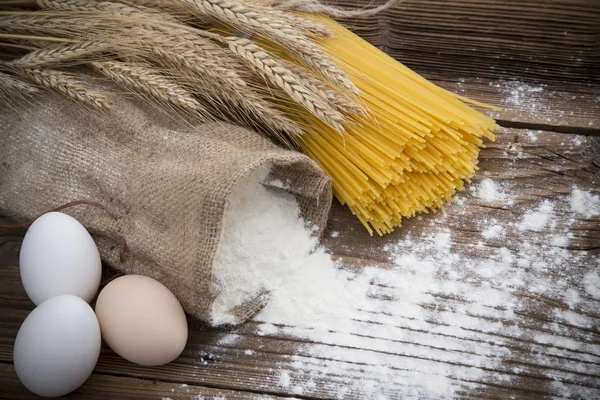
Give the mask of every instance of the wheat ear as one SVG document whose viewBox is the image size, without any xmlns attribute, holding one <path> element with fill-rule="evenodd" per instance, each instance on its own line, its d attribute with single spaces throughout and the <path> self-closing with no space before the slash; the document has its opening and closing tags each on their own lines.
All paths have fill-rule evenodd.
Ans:
<svg viewBox="0 0 600 400">
<path fill-rule="evenodd" d="M 167 14 L 162 9 L 154 7 L 147 7 L 143 5 L 120 0 L 118 2 L 114 1 L 73 0 L 36 0 L 37 5 L 44 10 L 78 11 L 88 11 L 86 12 L 103 10 L 108 6 L 118 7 L 123 6 L 130 7 L 142 12 L 152 15 L 160 15 L 166 18 Z M 156 6 L 160 3 L 156 2 Z"/>
<path fill-rule="evenodd" d="M 334 84 L 343 88 L 357 93 L 358 89 L 352 83 L 343 71 L 339 68 L 322 52 L 318 46 L 309 39 L 288 20 L 282 19 L 285 14 L 280 11 L 254 3 L 235 0 L 174 0 L 174 4 L 180 3 L 183 8 L 201 15 L 207 15 L 243 31 L 250 31 L 266 38 L 274 41 L 287 49 L 293 54 L 298 53 L 299 57 L 309 65 L 317 72 Z"/>
<path fill-rule="evenodd" d="M 254 9 L 254 16 L 261 18 L 263 22 L 271 24 L 277 28 L 288 28 L 293 27 L 310 37 L 319 38 L 327 37 L 332 35 L 333 31 L 323 25 L 308 19 L 303 18 L 291 12 L 286 12 L 262 5 L 254 2 L 238 1 L 230 7 L 227 1 L 212 2 L 212 3 L 225 9 L 230 8 L 243 13 L 242 7 L 250 8 Z M 193 15 L 198 17 L 209 16 L 215 17 L 215 13 L 207 9 L 211 5 L 205 4 L 193 4 L 189 1 L 185 0 L 166 1 L 160 0 L 118 0 L 122 3 L 132 6 L 143 6 L 158 9 L 176 14 L 182 12 Z"/>
<path fill-rule="evenodd" d="M 162 13 L 169 13 L 174 15 L 181 14 L 183 10 L 179 7 L 177 7 L 177 4 L 172 1 L 158 0 L 117 0 L 121 3 L 129 6 L 135 8 L 140 8 L 158 10 Z"/>
<path fill-rule="evenodd" d="M 320 80 L 312 73 L 301 66 L 285 60 L 280 60 L 283 66 L 284 66 L 301 78 L 309 87 L 313 91 L 325 99 L 339 111 L 344 114 L 359 114 L 366 115 L 367 113 L 366 109 L 358 103 L 352 101 L 339 91 L 331 88 L 326 84 Z"/>
<path fill-rule="evenodd" d="M 244 80 L 233 74 L 231 70 L 224 68 L 219 64 L 190 50 L 180 52 L 176 52 L 156 46 L 153 50 L 158 57 L 156 61 L 163 64 L 171 69 L 182 69 L 183 79 L 191 79 L 190 86 L 198 87 L 199 94 L 207 98 L 210 93 L 202 91 L 202 86 L 208 86 L 213 95 L 240 107 L 245 112 L 256 116 L 262 123 L 276 131 L 283 131 L 295 135 L 303 133 L 300 126 L 275 109 L 269 102 L 257 96 Z"/>
<path fill-rule="evenodd" d="M 85 61 L 82 59 L 92 54 L 104 52 L 109 48 L 108 44 L 100 41 L 84 41 L 72 44 L 67 44 L 45 48 L 33 51 L 17 59 L 10 62 L 11 65 L 24 68 L 63 63 L 72 60 L 78 60 L 80 64 Z"/>
<path fill-rule="evenodd" d="M 94 8 L 98 3 L 97 1 L 79 0 L 36 0 L 36 3 L 40 9 L 45 10 L 75 11 L 88 11 Z"/>
<path fill-rule="evenodd" d="M 22 74 L 44 88 L 57 91 L 76 101 L 94 106 L 100 108 L 108 108 L 104 95 L 87 87 L 85 83 L 74 75 L 51 69 L 26 68 L 21 70 Z"/>
<path fill-rule="evenodd" d="M 0 71 L 0 91 L 6 92 L 26 94 L 29 95 L 39 93 L 39 90 L 34 86 L 27 82 L 21 80 L 9 74 Z"/>
<path fill-rule="evenodd" d="M 197 88 L 199 95 L 216 104 L 224 100 L 230 104 L 239 107 L 242 112 L 249 116 L 254 116 L 261 122 L 263 126 L 277 133 L 284 132 L 293 135 L 300 135 L 302 130 L 299 124 L 289 118 L 282 112 L 275 108 L 273 104 L 258 95 L 248 84 L 242 75 L 247 75 L 251 72 L 230 53 L 209 40 L 184 30 L 149 25 L 142 28 L 134 28 L 129 31 L 132 37 L 144 37 L 144 43 L 136 43 L 135 46 L 141 45 L 149 48 L 149 54 L 141 57 L 152 57 L 147 61 L 167 67 L 171 74 L 176 74 L 176 79 L 181 82 L 187 82 L 186 87 Z"/>
<path fill-rule="evenodd" d="M 273 84 L 280 88 L 290 97 L 314 115 L 335 129 L 341 132 L 344 130 L 343 125 L 345 121 L 342 114 L 330 106 L 304 84 L 300 78 L 291 71 L 283 66 L 279 61 L 253 42 L 247 39 L 235 37 L 228 37 L 224 39 L 232 51 L 246 61 L 249 66 Z"/>
<path fill-rule="evenodd" d="M 44 10 L 70 11 L 75 12 L 108 12 L 129 17 L 136 17 L 141 19 L 155 18 L 159 17 L 161 20 L 173 22 L 177 22 L 177 19 L 170 15 L 169 12 L 163 9 L 147 7 L 139 4 L 123 4 L 127 2 L 105 1 L 77 0 L 36 0 L 39 7 Z"/>
<path fill-rule="evenodd" d="M 80 36 L 84 33 L 94 32 L 101 25 L 106 23 L 101 20 L 69 15 L 57 17 L 56 15 L 45 15 L 40 13 L 32 12 L 27 15 L 4 15 L 0 16 L 0 32 L 5 32 L 11 34 L 50 35 L 60 37 L 66 37 L 71 38 Z"/>
<path fill-rule="evenodd" d="M 292 13 L 287 12 L 285 13 L 281 13 L 281 16 L 289 20 L 292 25 L 300 31 L 308 36 L 308 37 L 316 39 L 322 39 L 333 35 L 334 33 L 332 30 L 322 25 L 311 20 L 299 17 Z"/>
<path fill-rule="evenodd" d="M 89 63 L 95 69 L 106 77 L 127 88 L 134 91 L 146 94 L 161 102 L 173 105 L 185 110 L 198 112 L 204 116 L 210 115 L 205 108 L 194 98 L 194 96 L 181 86 L 173 82 L 152 68 L 147 66 L 114 61 L 96 62 Z"/>
</svg>

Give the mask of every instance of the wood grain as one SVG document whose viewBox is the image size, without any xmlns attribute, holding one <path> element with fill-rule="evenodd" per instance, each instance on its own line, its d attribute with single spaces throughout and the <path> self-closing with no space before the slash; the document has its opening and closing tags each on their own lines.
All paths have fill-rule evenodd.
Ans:
<svg viewBox="0 0 600 400">
<path fill-rule="evenodd" d="M 412 372 L 403 363 L 451 364 L 469 371 L 481 369 L 483 377 L 466 381 L 457 378 L 452 384 L 460 398 L 539 398 L 556 394 L 552 379 L 558 376 L 566 386 L 574 390 L 586 390 L 592 397 L 600 395 L 600 331 L 598 323 L 587 327 L 555 317 L 553 310 L 569 310 L 563 298 L 549 298 L 525 291 L 514 294 L 523 300 L 513 311 L 518 316 L 519 332 L 506 329 L 512 322 L 488 314 L 460 316 L 461 298 L 436 297 L 435 304 L 422 304 L 424 308 L 434 311 L 451 323 L 431 320 L 419 326 L 405 317 L 395 318 L 393 326 L 383 315 L 363 313 L 363 324 L 369 338 L 358 346 L 345 335 L 333 332 L 321 338 L 321 342 L 298 338 L 293 327 L 278 326 L 277 333 L 262 333 L 260 323 L 252 322 L 232 332 L 202 328 L 193 323 L 188 345 L 181 357 L 167 366 L 150 368 L 131 365 L 104 347 L 94 376 L 70 398 L 110 398 L 117 392 L 123 398 L 192 398 L 197 394 L 247 399 L 266 394 L 273 396 L 298 396 L 298 386 L 303 388 L 300 399 L 334 399 L 342 388 L 349 387 L 345 399 L 361 399 L 362 393 L 349 386 L 348 380 L 370 379 L 378 383 L 377 365 L 369 365 L 369 356 L 385 357 L 392 365 L 397 379 Z M 475 185 L 484 177 L 495 179 L 506 190 L 518 193 L 512 206 L 484 202 L 468 190 L 460 195 L 461 205 L 449 206 L 445 213 L 407 220 L 402 230 L 382 238 L 370 238 L 344 207 L 335 206 L 324 244 L 351 270 L 367 265 L 389 268 L 390 259 L 383 248 L 411 235 L 416 237 L 447 227 L 452 233 L 453 250 L 465 257 L 481 257 L 480 253 L 502 246 L 516 252 L 521 244 L 518 238 L 496 238 L 484 241 L 481 248 L 472 244 L 482 240 L 483 219 L 509 220 L 541 199 L 562 202 L 575 186 L 596 193 L 600 192 L 600 138 L 506 129 L 498 135 L 498 141 L 481 152 L 481 171 L 475 178 Z M 0 362 L 3 392 L 10 398 L 26 395 L 11 370 L 12 346 L 18 327 L 34 305 L 27 299 L 19 280 L 17 262 L 18 242 L 4 240 L 0 257 Z M 565 251 L 578 255 L 579 264 L 568 266 L 575 278 L 579 269 L 590 267 L 600 253 L 600 218 L 573 218 L 566 212 L 558 211 L 556 217 L 558 230 L 565 224 L 575 234 Z M 586 298 L 583 306 L 573 311 L 600 323 L 600 302 Z M 388 398 L 399 399 L 412 394 L 411 384 L 386 385 Z M 481 359 L 498 358 L 493 368 L 481 367 Z M 467 329 L 466 323 L 483 319 L 490 324 Z M 290 386 L 278 384 L 282 371 L 290 375 Z M 179 391 L 180 384 L 190 385 L 190 392 Z M 533 235 L 526 239 L 543 246 L 541 234 L 539 243 Z M 550 328 L 550 324 L 560 324 L 560 334 Z M 439 342 L 440 337 L 445 341 L 443 346 L 427 344 Z M 340 231 L 340 236 L 332 237 L 332 231 Z M 366 333 L 354 332 L 361 338 Z"/>
<path fill-rule="evenodd" d="M 94 373 L 83 388 L 61 398 L 70 399 L 83 398 L 93 400 L 109 399 L 130 400 L 168 399 L 174 400 L 193 399 L 201 400 L 206 399 L 235 399 L 244 400 L 257 399 L 256 393 L 211 388 L 203 386 L 182 384 L 121 376 L 106 375 L 99 373 Z M 0 364 L 0 399 L 40 399 L 40 397 L 23 391 L 12 364 Z M 282 399 L 286 398 L 261 395 L 260 399 L 269 400 Z"/>
<path fill-rule="evenodd" d="M 482 79 L 528 79 L 548 81 L 556 80 L 594 82 L 600 82 L 600 3 L 593 0 L 547 0 L 542 2 L 530 0 L 427 0 L 404 0 L 389 10 L 376 16 L 343 22 L 365 38 L 411 68 L 422 73 L 429 71 L 449 73 L 463 77 L 478 77 Z M 353 7 L 384 3 L 383 0 L 372 2 L 361 0 L 340 0 L 333 2 L 341 6 Z"/>
<path fill-rule="evenodd" d="M 371 265 L 385 270 L 394 267 L 390 248 L 412 237 L 422 239 L 444 230 L 451 234 L 451 253 L 469 260 L 486 260 L 501 249 L 518 256 L 525 244 L 548 253 L 557 287 L 582 285 L 582 272 L 598 267 L 600 256 L 600 218 L 574 214 L 569 207 L 569 197 L 575 188 L 600 196 L 600 138 L 582 135 L 600 135 L 600 3 L 593 0 L 453 0 L 405 0 L 384 14 L 348 23 L 358 33 L 441 86 L 466 96 L 505 108 L 502 112 L 487 111 L 504 125 L 495 142 L 482 151 L 473 185 L 457 197 L 457 202 L 439 213 L 406 220 L 401 230 L 382 238 L 371 238 L 345 207 L 335 204 L 323 243 L 349 271 L 360 271 Z M 514 290 L 498 287 L 492 289 L 515 300 L 512 308 L 492 307 L 483 298 L 477 308 L 463 297 L 446 292 L 432 293 L 428 301 L 418 305 L 430 317 L 424 321 L 411 318 L 398 309 L 393 316 L 362 309 L 353 333 L 331 332 L 316 339 L 298 338 L 299 328 L 278 325 L 274 332 L 265 332 L 261 322 L 251 322 L 233 331 L 209 329 L 190 319 L 190 340 L 182 356 L 168 366 L 148 368 L 125 362 L 104 346 L 95 372 L 82 388 L 67 397 L 74 399 L 279 399 L 283 398 L 330 399 L 365 400 L 364 391 L 352 384 L 380 385 L 388 399 L 406 399 L 422 388 L 416 380 L 426 368 L 447 368 L 463 375 L 448 375 L 457 398 L 516 399 L 543 399 L 558 395 L 584 399 L 600 398 L 600 301 L 587 294 L 574 306 L 560 291 L 540 292 L 524 285 Z M 20 385 L 12 365 L 12 348 L 18 328 L 33 307 L 21 286 L 17 264 L 22 230 L 0 231 L 0 399 L 35 398 Z M 546 201 L 553 206 L 552 230 L 522 233 L 518 227 L 524 215 Z M 477 187 L 485 177 L 494 180 L 510 197 L 486 202 L 478 196 Z M 489 221 L 496 221 L 508 230 L 505 235 L 487 238 L 482 235 Z M 374 282 L 381 303 L 396 289 Z M 359 0 L 341 0 L 336 3 L 345 6 L 379 4 Z M 566 243 L 552 243 L 552 234 L 572 234 Z M 389 375 L 373 362 L 374 357 L 390 365 Z M 289 376 L 289 385 L 281 384 L 281 376 Z M 480 281 L 468 286 L 476 291 Z"/>
<path fill-rule="evenodd" d="M 496 79 L 492 80 L 479 78 L 454 76 L 444 73 L 427 71 L 423 75 L 440 86 L 455 93 L 492 105 L 502 107 L 503 111 L 480 110 L 497 120 L 500 125 L 505 127 L 590 135 L 600 135 L 600 86 L 596 84 L 521 79 L 517 80 Z"/>
</svg>

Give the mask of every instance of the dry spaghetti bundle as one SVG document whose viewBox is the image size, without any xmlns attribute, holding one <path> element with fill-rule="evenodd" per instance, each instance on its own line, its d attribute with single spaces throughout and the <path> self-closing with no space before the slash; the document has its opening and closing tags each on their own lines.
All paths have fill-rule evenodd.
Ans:
<svg viewBox="0 0 600 400">
<path fill-rule="evenodd" d="M 485 137 L 493 140 L 494 121 L 464 104 L 463 99 L 434 85 L 389 57 L 327 17 L 277 9 L 260 3 L 240 0 L 127 0 L 108 2 L 89 0 L 25 0 L 9 2 L 12 8 L 0 14 L 0 96 L 33 95 L 43 90 L 57 91 L 80 103 L 110 112 L 110 96 L 105 87 L 90 85 L 90 76 L 108 80 L 130 93 L 200 121 L 224 120 L 251 127 L 268 134 L 286 145 L 297 147 L 319 163 L 331 177 L 336 197 L 350 208 L 370 232 L 385 233 L 400 225 L 402 217 L 441 208 L 475 171 L 478 153 Z M 18 3 L 27 3 L 28 10 L 19 8 Z"/>
<path fill-rule="evenodd" d="M 401 224 L 401 218 L 432 210 L 441 209 L 475 172 L 479 150 L 483 145 L 482 137 L 494 140 L 493 130 L 497 127 L 494 120 L 465 105 L 462 98 L 436 86 L 333 21 L 325 18 L 318 18 L 319 22 L 334 30 L 334 35 L 322 41 L 321 46 L 348 74 L 360 91 L 360 99 L 369 111 L 368 116 L 355 118 L 344 126 L 346 134 L 341 135 L 319 122 L 307 116 L 307 133 L 299 138 L 300 147 L 327 171 L 333 180 L 333 187 L 336 197 L 350 208 L 371 234 L 375 230 L 378 234 L 388 233 Z"/>
</svg>

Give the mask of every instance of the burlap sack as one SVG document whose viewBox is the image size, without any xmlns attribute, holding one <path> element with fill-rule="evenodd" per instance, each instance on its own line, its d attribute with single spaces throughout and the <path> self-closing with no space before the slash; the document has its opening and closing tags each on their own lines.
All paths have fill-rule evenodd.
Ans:
<svg viewBox="0 0 600 400">
<path fill-rule="evenodd" d="M 101 117 L 57 95 L 47 95 L 30 102 L 0 106 L 0 213 L 19 221 L 29 221 L 59 205 L 76 200 L 91 200 L 101 204 L 111 212 L 87 205 L 79 205 L 65 211 L 79 220 L 93 234 L 104 262 L 123 272 L 150 276 L 165 284 L 178 298 L 187 312 L 208 323 L 210 306 L 217 294 L 212 275 L 211 266 L 220 235 L 223 214 L 228 195 L 247 174 L 266 163 L 273 163 L 272 177 L 289 183 L 298 200 L 304 218 L 324 228 L 331 203 L 330 181 L 313 161 L 299 153 L 281 149 L 256 133 L 233 125 L 214 123 L 193 126 L 178 122 L 153 108 L 140 105 L 131 100 L 118 100 L 109 116 Z M 263 306 L 268 297 L 261 296 L 232 311 L 238 322 L 244 321 Z M 126 245 L 124 254 L 119 251 L 123 241 Z"/>
</svg>

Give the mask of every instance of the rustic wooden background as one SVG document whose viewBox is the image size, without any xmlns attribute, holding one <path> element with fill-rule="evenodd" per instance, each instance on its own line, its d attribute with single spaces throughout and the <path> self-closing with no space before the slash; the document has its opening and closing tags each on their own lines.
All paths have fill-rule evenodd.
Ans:
<svg viewBox="0 0 600 400">
<path fill-rule="evenodd" d="M 585 191 L 600 194 L 600 15 L 600 0 L 405 0 L 386 13 L 360 21 L 346 21 L 346 25 L 412 68 L 441 86 L 478 100 L 503 106 L 503 112 L 490 112 L 503 127 L 497 141 L 481 152 L 481 172 L 475 176 L 475 183 L 487 176 L 518 189 L 514 207 L 523 207 L 541 198 L 558 199 L 569 194 L 574 184 Z M 214 399 L 279 399 L 284 398 L 335 399 L 339 384 L 335 374 L 324 376 L 322 384 L 307 389 L 300 395 L 277 383 L 278 377 L 274 367 L 298 353 L 299 341 L 281 334 L 261 335 L 257 323 L 250 323 L 235 332 L 238 339 L 233 343 L 223 339 L 231 332 L 203 328 L 192 322 L 189 343 L 183 355 L 170 365 L 158 368 L 139 367 L 123 361 L 105 347 L 95 372 L 83 387 L 67 397 L 75 399 Z M 581 312 L 596 322 L 586 328 L 564 323 L 564 338 L 588 344 L 587 350 L 575 350 L 559 346 L 562 356 L 546 355 L 553 363 L 539 364 L 530 356 L 533 347 L 545 349 L 546 344 L 509 337 L 502 338 L 513 351 L 507 363 L 520 368 L 509 369 L 503 362 L 490 374 L 511 374 L 514 379 L 472 383 L 476 389 L 458 392 L 463 398 L 549 398 L 556 394 L 547 376 L 552 372 L 569 372 L 570 384 L 586 389 L 572 397 L 600 398 L 600 302 L 596 302 L 596 311 Z M 484 217 L 504 221 L 511 219 L 511 211 L 501 207 L 490 207 L 466 191 L 463 204 L 449 207 L 443 220 L 439 215 L 407 221 L 401 231 L 383 238 L 370 238 L 348 211 L 339 205 L 334 207 L 328 230 L 340 232 L 339 238 L 326 234 L 324 244 L 349 267 L 366 264 L 385 266 L 388 261 L 381 248 L 408 235 L 426 232 L 432 221 L 447 226 L 453 233 L 453 247 L 468 253 L 468 244 L 480 239 L 481 228 L 475 221 Z M 33 307 L 21 286 L 18 270 L 18 250 L 23 231 L 1 231 L 0 236 L 0 399 L 33 398 L 19 383 L 12 364 L 12 346 L 19 326 Z M 571 230 L 576 233 L 566 251 L 584 255 L 580 265 L 565 265 L 564 268 L 599 267 L 600 247 L 600 217 L 575 219 Z M 544 333 L 543 323 L 553 310 L 567 307 L 561 299 L 531 298 L 537 306 L 523 312 L 522 322 L 535 332 Z M 344 0 L 336 3 L 341 6 L 379 4 Z M 348 361 L 361 349 L 347 348 Z M 511 250 L 518 250 L 519 243 L 502 243 Z M 353 362 L 339 361 L 340 365 L 352 370 Z M 360 400 L 361 396 L 350 393 L 346 398 Z M 391 356 L 410 357 L 400 352 L 391 352 Z M 452 339 L 468 341 L 467 337 L 456 336 Z M 499 244 L 493 242 L 483 244 L 491 248 Z M 489 341 L 498 335 L 491 331 Z M 403 398 L 400 390 L 395 398 Z"/>
</svg>

